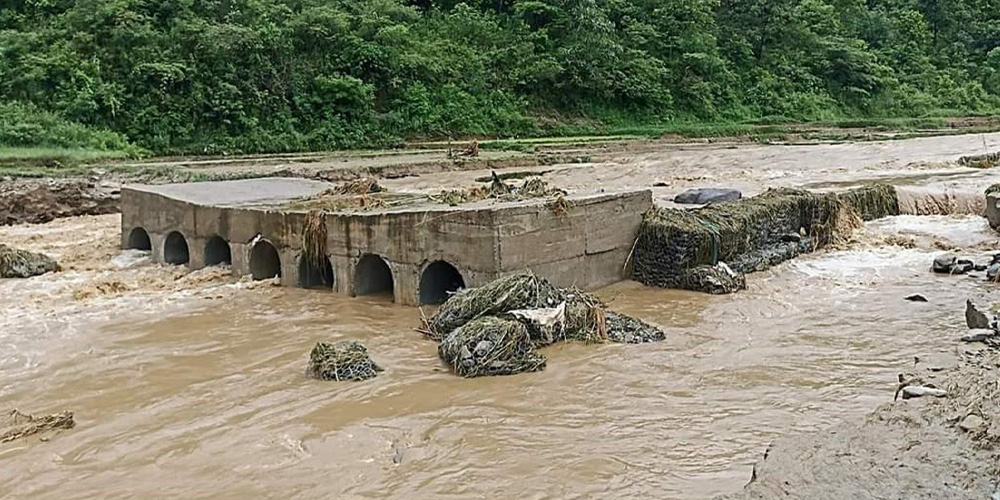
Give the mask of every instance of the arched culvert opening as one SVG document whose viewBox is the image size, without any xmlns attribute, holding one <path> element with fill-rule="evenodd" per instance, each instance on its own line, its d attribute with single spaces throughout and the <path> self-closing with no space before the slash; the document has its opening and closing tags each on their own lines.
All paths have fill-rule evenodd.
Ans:
<svg viewBox="0 0 1000 500">
<path fill-rule="evenodd" d="M 207 241 L 205 248 L 205 266 L 228 265 L 232 264 L 231 249 L 229 243 L 219 236 L 214 236 Z"/>
<path fill-rule="evenodd" d="M 271 243 L 262 240 L 255 243 L 251 251 L 250 260 L 250 268 L 252 279 L 257 280 L 268 279 L 281 276 L 281 267 L 280 258 L 277 250 Z"/>
<path fill-rule="evenodd" d="M 180 232 L 175 231 L 168 234 L 164 244 L 164 251 L 163 256 L 166 263 L 178 265 L 189 263 L 189 252 L 188 245 L 185 238 Z"/>
<path fill-rule="evenodd" d="M 299 286 L 305 288 L 332 288 L 334 284 L 334 275 L 333 268 L 328 258 L 323 257 L 321 265 L 304 255 L 299 260 L 298 269 L 299 279 Z"/>
<path fill-rule="evenodd" d="M 421 276 L 419 288 L 419 294 L 420 304 L 440 304 L 447 300 L 450 294 L 457 291 L 465 286 L 464 280 L 460 272 L 452 265 L 444 261 L 435 261 L 426 267 Z"/>
<path fill-rule="evenodd" d="M 129 234 L 127 245 L 127 249 L 133 249 L 151 251 L 152 247 L 150 238 L 146 230 L 140 227 L 135 227 Z"/>
<path fill-rule="evenodd" d="M 393 276 L 390 268 L 386 261 L 378 255 L 369 254 L 362 257 L 358 262 L 355 268 L 354 285 L 354 295 L 380 294 L 392 294 L 394 287 Z"/>
</svg>

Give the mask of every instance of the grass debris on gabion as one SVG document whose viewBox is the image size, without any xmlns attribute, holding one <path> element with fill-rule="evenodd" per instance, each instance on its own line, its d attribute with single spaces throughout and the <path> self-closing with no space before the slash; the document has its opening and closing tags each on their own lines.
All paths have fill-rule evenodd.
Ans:
<svg viewBox="0 0 1000 500">
<path fill-rule="evenodd" d="M 636 318 L 626 315 L 610 311 L 606 313 L 607 336 L 609 340 L 616 343 L 635 344 L 664 341 L 665 339 L 665 332 L 656 327 Z"/>
<path fill-rule="evenodd" d="M 721 262 L 714 266 L 705 265 L 686 270 L 682 278 L 683 288 L 689 290 L 699 291 L 711 294 L 729 294 L 746 288 L 746 281 L 745 274 L 734 272 L 726 263 Z"/>
<path fill-rule="evenodd" d="M 534 347 L 526 326 L 517 320 L 486 316 L 473 320 L 453 330 L 442 339 L 438 347 L 439 355 L 458 375 L 468 378 L 482 376 L 507 375 L 542 370 L 545 366 L 546 361 L 544 356 L 535 352 Z"/>
<path fill-rule="evenodd" d="M 841 240 L 861 225 L 856 209 L 872 218 L 899 212 L 895 190 L 888 186 L 871 186 L 841 194 L 820 194 L 788 188 L 771 189 L 760 195 L 736 201 L 693 209 L 654 208 L 647 212 L 639 231 L 632 260 L 632 275 L 637 281 L 654 286 L 711 291 L 716 293 L 741 289 L 740 279 L 731 280 L 712 267 L 724 262 L 736 274 L 759 271 L 803 253 Z"/>
<path fill-rule="evenodd" d="M 899 203 L 895 187 L 882 183 L 876 183 L 848 190 L 838 194 L 839 199 L 848 204 L 863 221 L 870 221 L 889 216 L 899 215 Z"/>
<path fill-rule="evenodd" d="M 521 309 L 531 309 L 555 307 L 566 299 L 563 292 L 546 280 L 530 274 L 516 274 L 497 279 L 481 287 L 464 289 L 453 295 L 442 305 L 430 321 L 431 337 L 439 340 L 447 333 L 478 317 L 498 314 Z"/>
<path fill-rule="evenodd" d="M 59 270 L 57 262 L 49 256 L 42 254 L 13 248 L 0 243 L 0 278 L 27 278 Z"/>
<path fill-rule="evenodd" d="M 348 380 L 357 381 L 374 378 L 379 372 L 384 371 L 369 357 L 366 347 L 358 341 L 351 340 L 334 343 L 323 341 L 318 342 L 311 352 L 307 370 L 307 374 L 317 379 L 324 380 L 344 381 Z"/>
<path fill-rule="evenodd" d="M 960 157 L 958 161 L 958 165 L 974 168 L 979 168 L 984 169 L 993 168 L 1000 165 L 1000 152 L 992 152 L 983 154 L 966 156 Z"/>
<path fill-rule="evenodd" d="M 612 313 L 594 296 L 573 288 L 558 288 L 545 279 L 529 274 L 518 274 L 497 279 L 482 287 L 465 289 L 449 298 L 428 323 L 428 336 L 440 342 L 439 354 L 457 374 L 467 377 L 486 375 L 503 375 L 539 370 L 544 367 L 545 358 L 533 350 L 562 341 L 578 341 L 588 343 L 620 342 L 633 343 L 663 340 L 663 332 L 650 325 L 625 315 Z"/>
</svg>

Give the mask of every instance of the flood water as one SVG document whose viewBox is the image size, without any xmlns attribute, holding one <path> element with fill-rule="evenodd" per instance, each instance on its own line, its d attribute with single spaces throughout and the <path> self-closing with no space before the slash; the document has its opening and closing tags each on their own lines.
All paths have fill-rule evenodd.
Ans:
<svg viewBox="0 0 1000 500">
<path fill-rule="evenodd" d="M 188 273 L 181 268 L 152 265 L 139 254 L 118 254 L 117 216 L 71 218 L 40 227 L 0 228 L 0 237 L 64 257 L 73 264 L 66 272 L 20 281 L 0 281 L 0 410 L 19 409 L 36 415 L 71 409 L 78 426 L 42 442 L 35 438 L 0 445 L 0 490 L 5 498 L 235 498 L 696 498 L 737 491 L 749 479 L 752 465 L 778 435 L 821 432 L 843 419 L 859 418 L 893 396 L 896 373 L 912 368 L 914 357 L 955 348 L 966 298 L 982 298 L 991 288 L 981 279 L 932 275 L 928 265 L 941 248 L 966 248 L 979 258 L 998 241 L 983 219 L 975 216 L 894 217 L 870 224 L 858 242 L 843 249 L 812 254 L 749 277 L 749 289 L 729 297 L 649 288 L 627 282 L 599 291 L 612 307 L 666 328 L 668 341 L 640 346 L 564 344 L 545 349 L 549 366 L 539 373 L 467 380 L 451 375 L 436 356 L 436 344 L 414 331 L 420 312 L 377 298 L 350 298 L 331 293 L 235 281 L 222 270 Z M 303 374 L 309 350 L 317 340 L 361 339 L 386 372 L 362 383 L 320 382 Z M 904 301 L 913 292 L 927 296 L 927 304 Z M 907 248 L 884 244 L 907 240 Z"/>
</svg>

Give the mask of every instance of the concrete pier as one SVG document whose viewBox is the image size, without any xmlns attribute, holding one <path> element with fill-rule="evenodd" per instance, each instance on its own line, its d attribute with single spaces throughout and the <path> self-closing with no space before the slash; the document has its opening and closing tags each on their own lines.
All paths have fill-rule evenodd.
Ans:
<svg viewBox="0 0 1000 500">
<path fill-rule="evenodd" d="M 568 197 L 565 212 L 551 210 L 544 199 L 512 202 L 482 201 L 453 207 L 428 202 L 397 208 L 366 211 L 337 211 L 324 214 L 328 267 L 314 270 L 303 258 L 302 241 L 308 210 L 288 208 L 293 202 L 314 196 L 332 187 L 329 183 L 293 178 L 258 179 L 151 186 L 133 184 L 122 188 L 122 247 L 151 250 L 154 261 L 200 268 L 211 265 L 230 264 L 235 275 L 264 279 L 278 276 L 285 286 L 328 287 L 345 294 L 391 293 L 398 304 L 438 303 L 457 288 L 484 284 L 502 275 L 529 270 L 559 285 L 595 289 L 625 278 L 625 265 L 644 212 L 652 206 L 650 190 Z"/>
</svg>

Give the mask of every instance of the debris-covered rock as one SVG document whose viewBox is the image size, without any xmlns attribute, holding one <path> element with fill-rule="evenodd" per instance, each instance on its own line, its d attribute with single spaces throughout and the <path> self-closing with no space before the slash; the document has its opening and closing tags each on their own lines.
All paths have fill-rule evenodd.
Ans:
<svg viewBox="0 0 1000 500">
<path fill-rule="evenodd" d="M 742 198 L 742 194 L 739 190 L 724 188 L 697 188 L 693 189 L 689 189 L 675 196 L 673 202 L 680 204 L 700 204 L 719 203 L 738 200 Z"/>
<path fill-rule="evenodd" d="M 75 425 L 73 412 L 67 411 L 38 417 L 33 415 L 23 413 L 15 409 L 8 416 L 8 421 L 4 423 L 2 434 L 0 434 L 0 443 L 6 443 L 51 430 L 64 429 L 72 429 Z"/>
<path fill-rule="evenodd" d="M 485 316 L 473 320 L 453 330 L 442 339 L 438 348 L 440 357 L 459 375 L 467 378 L 492 375 L 509 375 L 540 370 L 545 367 L 546 360 L 544 356 L 535 352 L 527 327 L 520 321 L 489 316 Z"/>
<path fill-rule="evenodd" d="M 958 165 L 974 168 L 988 169 L 1000 165 L 1000 152 L 989 152 L 983 154 L 963 156 L 958 159 Z"/>
<path fill-rule="evenodd" d="M 497 279 L 481 287 L 464 289 L 451 296 L 438 310 L 430 322 L 431 336 L 438 340 L 451 331 L 478 317 L 503 313 L 516 310 L 555 307 L 566 300 L 564 294 L 547 280 L 528 274 L 517 274 Z"/>
<path fill-rule="evenodd" d="M 665 332 L 658 328 L 643 321 L 633 317 L 609 311 L 606 316 L 608 338 L 613 342 L 628 344 L 636 344 L 661 341 L 666 339 Z"/>
<path fill-rule="evenodd" d="M 58 265 L 56 261 L 47 255 L 13 248 L 6 245 L 0 244 L 0 278 L 27 278 L 58 270 Z"/>
<path fill-rule="evenodd" d="M 374 378 L 382 369 L 370 358 L 366 348 L 362 343 L 354 340 L 348 340 L 335 343 L 323 341 L 317 342 L 311 352 L 306 374 L 321 380 L 344 381 L 348 380 L 357 381 Z"/>
<path fill-rule="evenodd" d="M 450 297 L 427 323 L 427 335 L 440 342 L 439 355 L 456 373 L 465 377 L 488 375 L 504 375 L 539 370 L 545 367 L 545 358 L 533 350 L 561 341 L 639 343 L 663 340 L 666 334 L 654 326 L 623 314 L 611 312 L 593 295 L 571 288 L 558 288 L 545 279 L 529 274 L 518 274 L 500 278 L 481 287 L 465 289 Z"/>
</svg>

